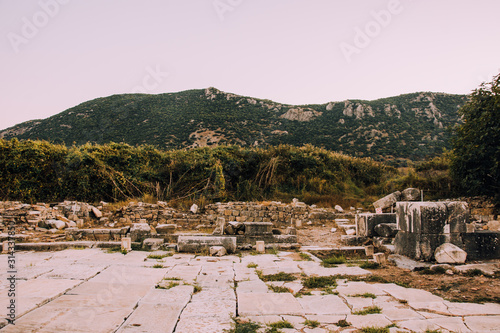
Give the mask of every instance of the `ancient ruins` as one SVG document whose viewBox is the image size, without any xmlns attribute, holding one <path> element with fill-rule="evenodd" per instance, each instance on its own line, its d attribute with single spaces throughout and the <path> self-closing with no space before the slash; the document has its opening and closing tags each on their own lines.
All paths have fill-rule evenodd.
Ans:
<svg viewBox="0 0 500 333">
<path fill-rule="evenodd" d="M 500 326 L 500 305 L 496 300 L 479 303 L 451 302 L 428 291 L 390 283 L 377 275 L 377 267 L 397 267 L 408 272 L 428 272 L 445 276 L 470 276 L 470 272 L 477 272 L 487 281 L 497 281 L 500 271 L 500 222 L 488 209 L 459 199 L 439 202 L 422 201 L 422 193 L 416 188 L 388 194 L 373 204 L 376 213 L 353 207 L 318 208 L 295 200 L 288 204 L 277 202 L 234 202 L 209 204 L 204 207 L 193 205 L 189 211 L 176 210 L 164 202 L 150 203 L 130 201 L 120 205 L 101 202 L 97 205 L 72 201 L 30 204 L 18 202 L 0 202 L 0 240 L 3 244 L 1 260 L 6 262 L 10 256 L 16 257 L 15 284 L 10 283 L 7 271 L 3 271 L 0 302 L 6 306 L 12 302 L 7 291 L 16 290 L 15 326 L 8 317 L 0 323 L 1 332 L 34 332 L 44 326 L 43 332 L 235 332 L 237 327 L 255 327 L 255 332 L 271 332 L 272 326 L 284 332 L 366 332 L 369 328 L 387 332 L 495 332 Z M 315 244 L 316 235 L 325 241 Z M 305 237 L 312 237 L 306 246 Z"/>
</svg>

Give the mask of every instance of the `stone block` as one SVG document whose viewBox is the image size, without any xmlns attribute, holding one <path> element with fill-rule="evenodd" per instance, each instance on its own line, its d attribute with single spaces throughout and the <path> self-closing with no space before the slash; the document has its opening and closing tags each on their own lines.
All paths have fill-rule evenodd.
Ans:
<svg viewBox="0 0 500 333">
<path fill-rule="evenodd" d="M 369 257 L 374 255 L 374 246 L 372 245 L 367 245 L 369 246 L 365 246 L 365 255 Z"/>
<path fill-rule="evenodd" d="M 466 226 L 469 221 L 469 214 L 468 203 L 461 201 L 455 201 L 451 202 L 444 202 L 448 210 L 448 217 L 446 222 L 450 227 L 450 233 L 463 233 L 467 231 L 467 227 Z"/>
<path fill-rule="evenodd" d="M 373 206 L 377 209 L 383 209 L 391 207 L 394 204 L 398 201 L 399 201 L 401 196 L 401 192 L 397 191 L 395 192 L 390 194 L 380 199 L 373 203 Z"/>
<path fill-rule="evenodd" d="M 256 241 L 256 251 L 260 253 L 265 253 L 265 242 L 263 241 Z"/>
<path fill-rule="evenodd" d="M 373 254 L 373 258 L 375 262 L 382 266 L 386 265 L 387 264 L 387 260 L 385 254 L 385 253 L 380 252 L 378 253 Z"/>
<path fill-rule="evenodd" d="M 358 214 L 356 224 L 357 222 L 357 232 L 358 236 L 369 237 L 375 236 L 374 229 L 376 225 L 383 223 L 396 223 L 396 214 L 378 214 L 367 213 L 363 214 Z"/>
<path fill-rule="evenodd" d="M 437 234 L 422 234 L 399 231 L 395 238 L 395 253 L 406 256 L 413 259 L 430 261 L 433 259 L 435 250 L 438 246 L 444 243 L 444 236 Z"/>
<path fill-rule="evenodd" d="M 160 224 L 155 227 L 158 234 L 170 234 L 174 233 L 177 227 L 175 224 Z"/>
<path fill-rule="evenodd" d="M 244 223 L 245 227 L 245 234 L 249 236 L 261 235 L 272 234 L 272 231 L 273 223 L 269 222 L 246 222 Z"/>
<path fill-rule="evenodd" d="M 421 193 L 419 189 L 413 188 L 407 188 L 401 192 L 401 196 L 400 200 L 403 201 L 417 201 L 421 200 Z"/>
<path fill-rule="evenodd" d="M 122 250 L 131 251 L 131 244 L 132 242 L 130 237 L 123 237 L 121 240 L 121 248 Z"/>
<path fill-rule="evenodd" d="M 450 243 L 444 243 L 437 248 L 434 255 L 435 259 L 438 263 L 457 264 L 461 264 L 465 263 L 467 256 L 466 252 L 455 245 Z"/>
<path fill-rule="evenodd" d="M 146 223 L 133 223 L 130 228 L 130 234 L 133 242 L 140 242 L 144 239 L 149 237 L 151 233 L 151 229 L 149 225 Z"/>
<path fill-rule="evenodd" d="M 230 236 L 198 236 L 180 235 L 178 238 L 178 252 L 200 252 L 208 249 L 212 246 L 222 246 L 226 249 L 228 253 L 233 253 L 236 249 L 236 237 Z"/>
<path fill-rule="evenodd" d="M 374 228 L 375 233 L 382 237 L 394 237 L 397 233 L 398 232 L 397 225 L 396 223 L 379 223 L 381 224 L 377 224 Z"/>
<path fill-rule="evenodd" d="M 225 218 L 221 217 L 218 217 L 216 221 L 216 227 L 212 234 L 215 235 L 223 235 L 225 227 Z"/>
<path fill-rule="evenodd" d="M 479 231 L 474 233 L 468 233 L 462 234 L 464 244 L 464 248 L 468 255 L 469 260 L 490 259 L 500 259 L 500 232 L 483 231 Z"/>
<path fill-rule="evenodd" d="M 447 206 L 443 203 L 437 202 L 398 202 L 396 205 L 396 219 L 399 230 L 406 232 L 422 234 L 439 234 L 443 232 L 443 229 L 447 222 L 448 214 Z"/>
<path fill-rule="evenodd" d="M 161 247 L 164 243 L 164 239 L 160 238 L 148 238 L 143 241 L 142 248 L 146 250 L 157 250 L 161 248 Z"/>
</svg>

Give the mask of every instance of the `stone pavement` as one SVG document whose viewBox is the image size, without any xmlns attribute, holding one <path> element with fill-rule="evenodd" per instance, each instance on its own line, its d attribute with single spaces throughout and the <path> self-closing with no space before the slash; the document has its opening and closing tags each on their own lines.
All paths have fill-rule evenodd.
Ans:
<svg viewBox="0 0 500 333">
<path fill-rule="evenodd" d="M 424 332 L 429 329 L 443 332 L 500 332 L 500 304 L 452 303 L 423 290 L 404 288 L 394 284 L 355 282 L 339 279 L 333 294 L 314 289 L 310 295 L 295 296 L 291 293 L 274 293 L 268 286 L 286 287 L 296 293 L 303 287 L 299 280 L 292 282 L 262 282 L 256 270 L 264 274 L 291 273 L 302 279 L 308 276 L 353 275 L 371 274 L 358 267 L 341 266 L 333 268 L 325 268 L 312 261 L 295 261 L 288 253 L 236 256 L 226 256 L 220 258 L 178 254 L 160 259 L 148 259 L 149 252 L 110 253 L 97 249 L 73 250 L 54 252 L 17 252 L 16 319 L 14 326 L 2 321 L 0 332 L 177 332 L 221 332 L 231 329 L 234 317 L 246 318 L 263 325 L 284 320 L 292 324 L 294 329 L 283 329 L 283 332 L 356 332 L 365 327 L 384 327 L 392 325 L 391 332 Z M 6 268 L 0 271 L 0 307 L 6 314 L 9 300 Z M 362 315 L 354 313 L 372 306 L 380 307 L 382 313 Z M 305 319 L 318 322 L 320 327 L 312 328 L 304 325 Z M 7 255 L 0 255 L 0 267 L 7 267 Z M 335 324 L 344 319 L 351 325 L 343 328 Z"/>
</svg>

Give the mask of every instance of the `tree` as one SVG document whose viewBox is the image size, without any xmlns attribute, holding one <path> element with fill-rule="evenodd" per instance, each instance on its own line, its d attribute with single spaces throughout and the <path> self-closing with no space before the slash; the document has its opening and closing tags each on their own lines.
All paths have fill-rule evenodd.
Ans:
<svg viewBox="0 0 500 333">
<path fill-rule="evenodd" d="M 500 73 L 489 83 L 484 83 L 472 92 L 467 103 L 459 110 L 463 123 L 454 128 L 453 149 L 453 155 L 451 167 L 452 174 L 464 193 L 471 195 L 486 195 L 494 197 L 500 204 Z"/>
</svg>

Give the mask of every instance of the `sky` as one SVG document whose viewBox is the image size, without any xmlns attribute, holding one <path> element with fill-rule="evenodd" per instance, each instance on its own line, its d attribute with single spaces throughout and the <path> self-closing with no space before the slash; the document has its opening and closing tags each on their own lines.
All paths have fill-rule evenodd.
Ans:
<svg viewBox="0 0 500 333">
<path fill-rule="evenodd" d="M 0 130 L 28 120 L 46 118 L 91 99 L 124 93 L 161 93 L 215 87 L 226 92 L 266 99 L 288 104 L 315 104 L 352 99 L 369 100 L 420 91 L 427 91 L 467 94 L 500 72 L 500 1 L 495 0 L 0 0 Z"/>
</svg>

